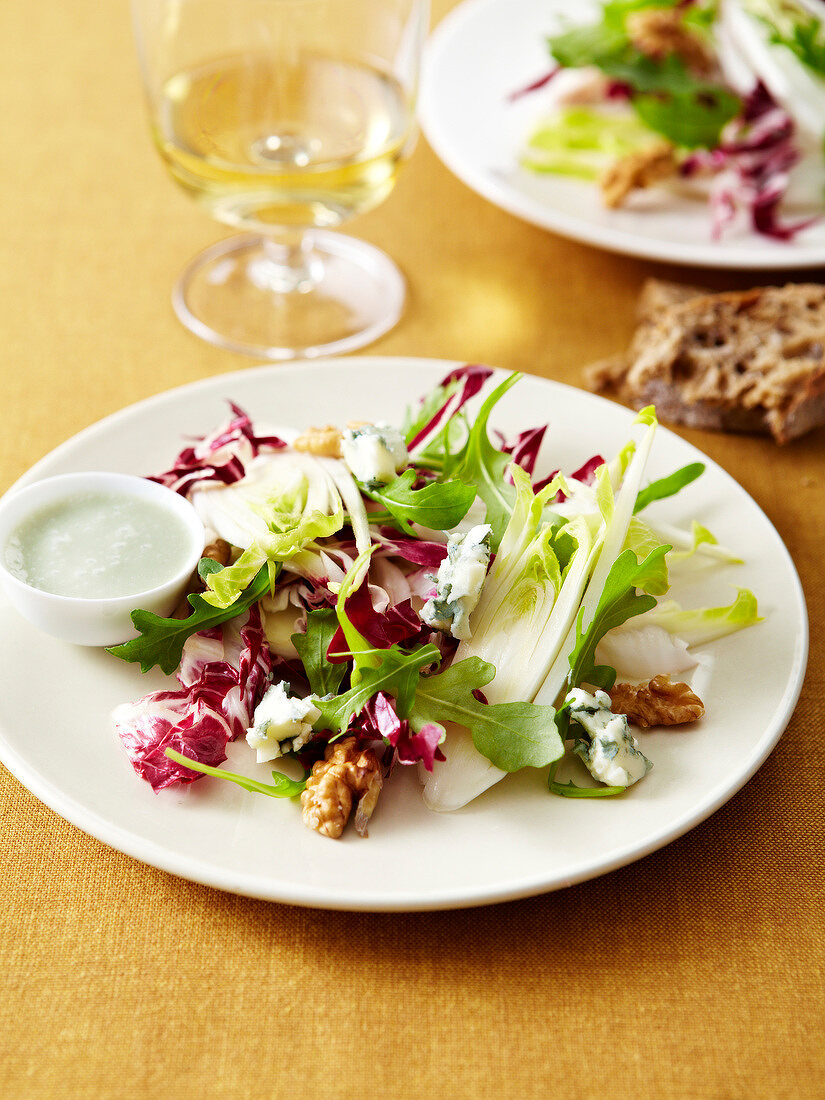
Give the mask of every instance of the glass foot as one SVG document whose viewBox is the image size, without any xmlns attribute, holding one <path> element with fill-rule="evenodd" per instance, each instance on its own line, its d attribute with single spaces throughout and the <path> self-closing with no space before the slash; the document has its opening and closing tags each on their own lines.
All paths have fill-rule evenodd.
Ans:
<svg viewBox="0 0 825 1100">
<path fill-rule="evenodd" d="M 395 325 L 402 314 L 406 284 L 396 265 L 382 251 L 357 239 L 327 231 L 311 231 L 288 245 L 264 236 L 232 237 L 201 252 L 184 272 L 172 295 L 174 310 L 183 324 L 199 337 L 213 345 L 265 359 L 280 360 L 344 353 L 371 343 Z"/>
</svg>

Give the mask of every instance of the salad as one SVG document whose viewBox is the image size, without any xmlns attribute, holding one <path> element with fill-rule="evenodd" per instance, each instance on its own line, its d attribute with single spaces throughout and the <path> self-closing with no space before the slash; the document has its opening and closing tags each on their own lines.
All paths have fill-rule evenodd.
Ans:
<svg viewBox="0 0 825 1100">
<path fill-rule="evenodd" d="M 656 186 L 709 201 L 712 237 L 717 238 L 732 227 L 748 226 L 759 235 L 787 241 L 819 219 L 825 204 L 825 5 L 819 0 L 605 0 L 596 22 L 568 26 L 547 38 L 551 69 L 514 97 L 548 87 L 549 109 L 527 139 L 521 164 L 530 171 L 565 176 L 599 186 L 604 206 L 620 207 L 639 190 Z"/>
<path fill-rule="evenodd" d="M 634 787 L 652 767 L 636 733 L 647 726 L 700 719 L 704 705 L 687 682 L 701 661 L 700 647 L 759 621 L 755 596 L 741 588 L 730 606 L 684 609 L 669 596 L 672 575 L 699 567 L 725 568 L 740 561 L 697 521 L 689 530 L 647 522 L 646 507 L 690 485 L 704 470 L 697 462 L 648 483 L 644 473 L 658 426 L 653 408 L 642 410 L 626 445 L 608 459 L 596 454 L 576 471 L 541 468 L 546 424 L 505 439 L 489 430 L 490 414 L 521 376 L 508 375 L 490 390 L 491 369 L 467 364 L 452 371 L 398 423 L 362 423 L 304 430 L 262 430 L 235 404 L 227 423 L 183 450 L 170 468 L 152 478 L 189 498 L 204 522 L 208 544 L 180 613 L 166 619 L 137 608 L 131 616 L 140 636 L 109 650 L 116 657 L 175 676 L 169 687 L 116 708 L 114 723 L 135 771 L 157 791 L 211 776 L 269 796 L 300 799 L 304 823 L 326 836 L 339 837 L 351 816 L 362 836 L 393 769 L 414 765 L 421 775 L 425 803 L 434 810 L 457 810 L 511 772 L 529 768 L 551 797 L 614 797 Z M 225 771 L 226 745 L 244 738 L 263 769 L 260 779 Z M 581 761 L 582 777 L 561 782 L 557 770 L 565 758 Z"/>
</svg>

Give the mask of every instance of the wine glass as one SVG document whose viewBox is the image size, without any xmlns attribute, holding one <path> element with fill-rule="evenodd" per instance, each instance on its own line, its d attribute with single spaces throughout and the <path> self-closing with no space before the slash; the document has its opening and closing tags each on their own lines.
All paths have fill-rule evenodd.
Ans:
<svg viewBox="0 0 825 1100">
<path fill-rule="evenodd" d="M 403 306 L 406 285 L 396 265 L 379 249 L 332 229 L 385 200 L 416 141 L 415 108 L 421 51 L 429 16 L 428 0 L 131 0 L 135 30 L 155 143 L 173 179 L 220 222 L 252 232 L 220 241 L 192 260 L 172 294 L 176 314 L 190 330 L 215 345 L 269 359 L 285 359 L 348 351 L 373 341 L 397 322 Z"/>
</svg>

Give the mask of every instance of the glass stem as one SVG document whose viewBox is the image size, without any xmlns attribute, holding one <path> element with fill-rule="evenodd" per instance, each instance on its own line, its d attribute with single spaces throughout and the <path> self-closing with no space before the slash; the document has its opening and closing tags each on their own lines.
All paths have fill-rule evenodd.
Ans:
<svg viewBox="0 0 825 1100">
<path fill-rule="evenodd" d="M 274 293 L 285 295 L 310 292 L 320 283 L 324 273 L 324 261 L 315 249 L 311 232 L 299 229 L 280 232 L 277 236 L 262 238 L 263 257 L 250 264 L 249 277 L 258 288 L 270 290 Z"/>
</svg>

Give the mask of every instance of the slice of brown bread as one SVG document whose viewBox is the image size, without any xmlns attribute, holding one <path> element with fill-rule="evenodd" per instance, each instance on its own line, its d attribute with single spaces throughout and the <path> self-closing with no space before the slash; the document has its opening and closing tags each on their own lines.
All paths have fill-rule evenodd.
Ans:
<svg viewBox="0 0 825 1100">
<path fill-rule="evenodd" d="M 651 279 L 643 288 L 638 307 L 639 323 L 627 353 L 592 365 L 584 375 L 590 388 L 619 398 L 636 408 L 655 403 L 660 420 L 700 428 L 769 433 L 781 444 L 825 423 L 825 287 L 815 284 L 796 284 L 717 294 Z"/>
</svg>

